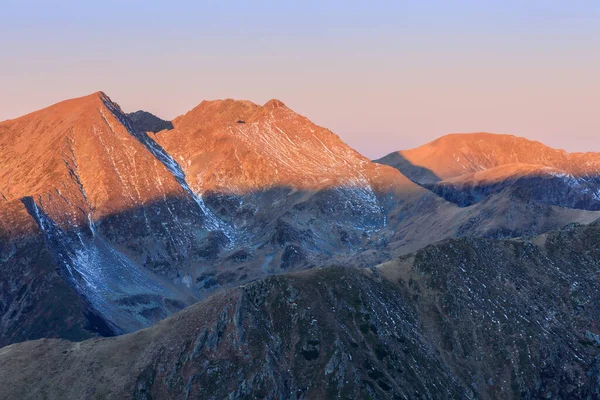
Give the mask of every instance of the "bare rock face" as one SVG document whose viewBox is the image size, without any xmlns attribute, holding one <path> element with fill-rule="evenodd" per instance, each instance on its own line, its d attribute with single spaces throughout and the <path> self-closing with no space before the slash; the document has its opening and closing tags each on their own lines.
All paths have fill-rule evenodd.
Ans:
<svg viewBox="0 0 600 400">
<path fill-rule="evenodd" d="M 148 112 L 141 110 L 132 113 L 128 113 L 127 116 L 130 120 L 134 128 L 138 131 L 145 132 L 149 132 L 156 133 L 163 130 L 172 129 L 174 125 L 169 121 L 164 120 Z"/>
<path fill-rule="evenodd" d="M 600 260 L 600 224 L 576 226 L 525 240 L 494 240 L 478 238 L 449 239 L 371 269 L 332 267 L 274 276 L 217 294 L 145 330 L 114 338 L 93 339 L 78 343 L 61 340 L 44 340 L 15 344 L 0 350 L 0 385 L 6 398 L 80 398 L 83 392 L 87 397 L 144 398 L 432 398 L 596 398 L 600 393 L 600 349 L 598 264 Z"/>
</svg>

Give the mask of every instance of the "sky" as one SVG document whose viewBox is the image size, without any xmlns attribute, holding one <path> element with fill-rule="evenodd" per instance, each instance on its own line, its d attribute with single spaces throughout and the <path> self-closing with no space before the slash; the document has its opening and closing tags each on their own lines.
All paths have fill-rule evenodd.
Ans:
<svg viewBox="0 0 600 400">
<path fill-rule="evenodd" d="M 571 151 L 600 151 L 600 1 L 509 0 L 363 1 L 226 1 L 52 1 L 0 0 L 0 120 L 13 118 L 68 98 L 104 91 L 127 112 L 144 109 L 168 120 L 185 113 L 203 100 L 225 98 L 246 99 L 261 104 L 275 97 L 316 123 L 330 129 L 367 157 L 377 158 L 396 150 L 415 147 L 448 133 L 484 131 L 522 136 Z"/>
</svg>

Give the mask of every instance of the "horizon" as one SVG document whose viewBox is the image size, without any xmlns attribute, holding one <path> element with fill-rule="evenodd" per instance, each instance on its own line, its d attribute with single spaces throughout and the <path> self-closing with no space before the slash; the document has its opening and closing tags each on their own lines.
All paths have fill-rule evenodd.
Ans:
<svg viewBox="0 0 600 400">
<path fill-rule="evenodd" d="M 346 142 L 343 136 L 327 127 L 322 125 L 323 128 L 331 130 L 334 134 L 338 135 L 340 139 L 362 155 L 373 161 L 377 160 L 393 153 L 397 153 L 403 151 L 415 149 L 428 144 L 446 136 L 459 135 L 475 135 L 482 134 L 502 136 L 511 136 L 528 140 L 534 142 L 538 142 L 546 146 L 560 151 L 564 151 L 568 153 L 586 153 L 586 151 L 572 151 L 563 148 L 551 146 L 544 142 L 521 135 L 510 133 L 482 131 L 464 132 L 449 132 L 433 138 L 417 145 L 413 147 L 401 148 L 393 149 L 384 154 L 374 157 L 368 156 Z M 202 99 L 194 106 L 170 119 L 166 119 L 159 115 L 143 109 L 122 110 L 126 114 L 131 114 L 137 112 L 146 112 L 167 122 L 171 122 L 175 119 L 184 115 L 200 104 L 205 101 L 224 101 L 228 100 L 244 102 L 250 102 L 261 107 L 273 100 L 280 101 L 286 105 L 281 99 L 272 98 L 263 103 L 259 103 L 246 99 L 220 98 L 222 99 Z M 16 117 L 4 120 L 0 120 L 1 123 L 17 119 L 42 110 L 49 108 L 66 101 L 81 99 L 92 96 L 96 94 L 103 94 L 115 103 L 122 107 L 120 103 L 103 90 L 98 90 L 91 93 L 62 100 L 31 111 Z M 307 118 L 313 122 L 309 116 L 300 113 L 288 106 L 293 111 Z M 599 151 L 587 151 L 595 153 Z"/>
<path fill-rule="evenodd" d="M 506 2 L 491 5 L 471 1 L 414 3 L 377 1 L 367 7 L 356 1 L 294 5 L 265 1 L 250 5 L 182 2 L 174 5 L 135 1 L 124 4 L 110 0 L 98 5 L 68 1 L 50 6 L 41 1 L 7 2 L 4 12 L 7 21 L 1 28 L 0 51 L 11 56 L 11 62 L 0 65 L 0 120 L 12 119 L 52 104 L 101 89 L 110 94 L 128 113 L 141 109 L 168 120 L 187 112 L 204 99 L 247 99 L 260 105 L 275 97 L 319 125 L 329 129 L 362 154 L 372 159 L 402 149 L 410 149 L 452 132 L 490 132 L 520 136 L 571 152 L 600 151 L 597 139 L 600 127 L 596 109 L 600 101 L 600 53 L 600 3 L 589 1 L 578 2 L 576 6 L 556 1 Z"/>
</svg>

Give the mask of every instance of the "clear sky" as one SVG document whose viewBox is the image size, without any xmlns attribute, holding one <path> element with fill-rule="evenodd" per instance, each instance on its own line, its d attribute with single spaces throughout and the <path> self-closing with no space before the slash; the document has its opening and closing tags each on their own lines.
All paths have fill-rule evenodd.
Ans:
<svg viewBox="0 0 600 400">
<path fill-rule="evenodd" d="M 247 99 L 261 104 L 274 97 L 321 125 L 328 127 L 365 155 L 374 159 L 395 150 L 417 146 L 447 133 L 481 131 L 517 134 L 572 151 L 600 151 L 600 0 L 408 1 L 312 1 L 139 1 L 135 0 L 67 1 L 0 0 L 0 120 L 13 118 L 61 100 L 102 90 L 127 111 L 144 109 L 168 119 L 184 113 L 204 99 L 230 98 Z"/>
</svg>

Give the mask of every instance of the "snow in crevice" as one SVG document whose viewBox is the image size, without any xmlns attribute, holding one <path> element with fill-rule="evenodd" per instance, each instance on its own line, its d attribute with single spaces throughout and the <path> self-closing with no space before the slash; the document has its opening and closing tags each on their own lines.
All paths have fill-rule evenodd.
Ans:
<svg viewBox="0 0 600 400">
<path fill-rule="evenodd" d="M 146 318 L 142 312 L 147 309 L 164 307 L 162 298 L 177 298 L 178 294 L 174 293 L 148 272 L 143 270 L 114 248 L 100 236 L 96 235 L 90 238 L 75 230 L 68 232 L 58 227 L 42 210 L 33 198 L 25 198 L 23 202 L 44 236 L 45 242 L 66 279 L 78 293 L 86 299 L 95 311 L 111 324 L 117 334 L 142 328 L 155 322 Z M 145 300 L 139 304 L 132 300 L 141 295 Z"/>
<path fill-rule="evenodd" d="M 336 176 L 340 181 L 333 187 L 326 190 L 337 192 L 343 208 L 353 215 L 363 215 L 358 219 L 364 222 L 356 226 L 356 230 L 362 230 L 368 233 L 386 226 L 385 212 L 379 202 L 369 180 L 364 176 L 365 161 L 357 157 L 357 153 L 344 146 L 340 149 L 330 149 L 310 127 L 299 126 L 300 132 L 290 132 L 280 127 L 278 121 L 272 117 L 262 121 L 228 128 L 229 134 L 235 137 L 250 147 L 259 149 L 269 161 L 278 175 L 285 169 L 290 174 L 298 174 L 300 180 L 312 180 L 324 183 L 332 176 Z"/>
<path fill-rule="evenodd" d="M 103 99 L 105 105 L 126 129 L 131 136 L 132 136 L 151 152 L 157 160 L 161 162 L 174 177 L 184 191 L 190 195 L 199 209 L 205 220 L 204 223 L 205 228 L 210 231 L 222 231 L 229 241 L 231 247 L 238 239 L 235 228 L 231 225 L 221 220 L 205 203 L 201 193 L 193 191 L 187 182 L 185 174 L 178 162 L 157 143 L 144 132 L 138 132 L 131 124 L 127 117 L 124 116 L 119 108 L 108 99 Z"/>
</svg>

